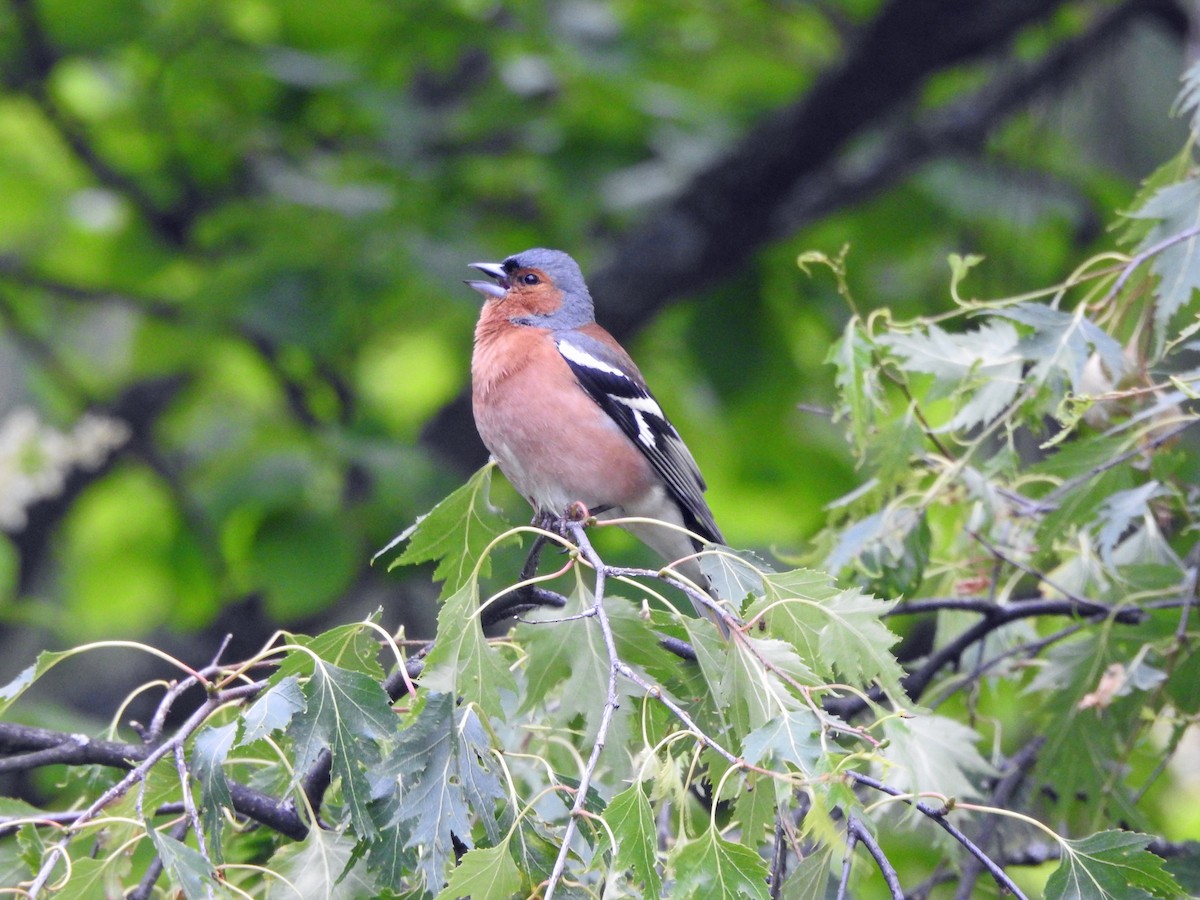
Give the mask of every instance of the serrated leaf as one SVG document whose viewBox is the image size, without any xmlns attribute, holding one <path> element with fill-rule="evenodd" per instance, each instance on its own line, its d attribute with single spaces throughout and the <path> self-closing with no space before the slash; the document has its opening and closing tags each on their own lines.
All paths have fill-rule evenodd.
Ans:
<svg viewBox="0 0 1200 900">
<path fill-rule="evenodd" d="M 471 581 L 478 560 L 489 543 L 509 528 L 509 524 L 491 504 L 489 498 L 491 479 L 496 464 L 490 461 L 475 473 L 468 482 L 445 498 L 400 537 L 407 537 L 408 545 L 394 564 L 407 565 L 436 560 L 435 578 L 445 582 L 444 593 L 454 593 Z M 486 560 L 480 569 L 480 574 L 486 576 L 491 570 Z"/>
<path fill-rule="evenodd" d="M 878 342 L 899 357 L 908 369 L 933 375 L 936 379 L 928 398 L 935 399 L 970 390 L 970 397 L 958 410 L 952 420 L 940 430 L 967 429 L 990 422 L 1010 404 L 1023 384 L 1023 360 L 1017 351 L 1018 335 L 1015 327 L 1004 321 L 988 321 L 975 330 L 955 335 L 931 324 L 925 330 L 908 333 L 892 332 L 878 338 Z"/>
<path fill-rule="evenodd" d="M 673 856 L 672 865 L 676 880 L 672 896 L 676 898 L 747 897 L 769 900 L 766 865 L 758 853 L 740 844 L 727 841 L 711 827 L 695 839 L 681 846 Z"/>
<path fill-rule="evenodd" d="M 804 569 L 764 576 L 765 595 L 745 612 L 749 619 L 761 615 L 766 633 L 793 646 L 803 661 L 820 677 L 862 684 L 876 682 L 893 697 L 904 696 L 899 684 L 903 673 L 889 649 L 899 638 L 882 623 L 882 617 L 895 603 L 877 600 L 856 590 L 838 590 L 828 576 Z"/>
<path fill-rule="evenodd" d="M 0 841 L 0 884 L 9 885 L 16 885 L 30 881 L 34 878 L 34 870 L 22 857 L 20 844 L 15 840 Z M 34 826 L 22 826 L 22 830 L 28 829 L 32 830 Z M 11 837 L 12 832 L 6 830 L 6 836 Z"/>
<path fill-rule="evenodd" d="M 244 746 L 287 727 L 295 714 L 305 709 L 305 699 L 297 678 L 293 675 L 285 678 L 261 694 L 247 710 L 242 719 L 243 734 L 237 745 Z"/>
<path fill-rule="evenodd" d="M 613 797 L 602 816 L 612 830 L 617 842 L 614 852 L 614 867 L 620 869 L 631 869 L 636 879 L 644 885 L 644 897 L 655 898 L 660 896 L 661 880 L 657 870 L 657 848 L 658 836 L 652 809 L 640 784 L 634 784 Z"/>
<path fill-rule="evenodd" d="M 400 733 L 396 750 L 373 771 L 375 814 L 383 831 L 388 834 L 397 829 L 407 836 L 403 847 L 419 849 L 418 867 L 429 890 L 439 889 L 445 878 L 445 867 L 454 855 L 453 834 L 469 849 L 472 845 L 470 812 L 474 811 L 483 820 L 490 836 L 501 834 L 495 808 L 508 800 L 500 781 L 486 759 L 485 734 L 470 707 L 457 711 L 453 695 L 430 692 L 410 725 Z M 383 847 L 372 847 L 371 868 L 390 865 L 380 854 Z"/>
<path fill-rule="evenodd" d="M 704 553 L 697 557 L 703 573 L 708 579 L 715 595 L 732 604 L 739 613 L 747 597 L 760 595 L 762 591 L 762 571 L 771 571 L 771 567 L 755 554 L 745 551 L 737 551 L 722 547 L 719 551 Z"/>
<path fill-rule="evenodd" d="M 434 691 L 449 694 L 461 694 L 466 701 L 479 704 L 488 714 L 502 715 L 500 690 L 515 691 L 512 674 L 498 653 L 490 647 L 483 633 L 478 612 L 480 599 L 476 580 L 468 579 L 456 592 L 445 600 L 438 615 L 437 636 L 434 646 L 428 655 L 422 677 L 422 685 Z"/>
<path fill-rule="evenodd" d="M 1037 383 L 1047 381 L 1057 372 L 1066 376 L 1073 391 L 1083 392 L 1083 372 L 1088 359 L 1093 352 L 1097 353 L 1112 377 L 1117 381 L 1129 367 L 1123 349 L 1118 341 L 1083 315 L 1084 306 L 1069 312 L 1038 303 L 1023 303 L 996 310 L 993 314 L 1033 327 L 1034 332 L 1021 338 L 1017 348 L 1019 355 L 1033 364 L 1022 378 Z"/>
<path fill-rule="evenodd" d="M 783 704 L 790 704 L 789 694 L 778 677 L 767 671 L 753 653 L 739 641 L 735 643 L 725 640 L 706 623 L 689 620 L 685 623 L 691 645 L 711 690 L 715 702 L 722 712 L 729 731 L 738 736 L 747 734 L 784 710 Z M 760 645 L 764 642 L 758 639 L 746 639 Z"/>
<path fill-rule="evenodd" d="M 773 833 L 776 818 L 780 809 L 785 808 L 790 801 L 790 793 L 780 780 L 754 772 L 746 773 L 744 785 L 734 796 L 734 820 L 738 825 L 740 843 L 753 850 L 758 850 L 769 835 Z"/>
<path fill-rule="evenodd" d="M 821 724 L 811 709 L 801 708 L 775 717 L 748 735 L 743 744 L 743 757 L 749 764 L 760 764 L 769 759 L 790 763 L 805 775 L 813 775 L 817 761 L 824 751 L 820 740 Z"/>
<path fill-rule="evenodd" d="M 520 819 L 510 841 L 510 851 L 516 860 L 519 870 L 524 873 L 529 882 L 536 884 L 541 883 L 549 877 L 557 858 L 559 846 L 555 837 L 543 823 L 534 815 L 527 815 Z M 565 892 L 556 891 L 559 895 Z"/>
<path fill-rule="evenodd" d="M 1176 313 L 1191 300 L 1194 290 L 1200 286 L 1200 235 L 1194 234 L 1162 249 L 1153 258 L 1150 265 L 1160 281 L 1154 308 L 1155 359 L 1160 354 L 1166 342 L 1168 326 Z M 1200 225 L 1200 179 L 1192 177 L 1161 188 L 1142 206 L 1129 214 L 1130 218 L 1157 220 L 1138 247 L 1138 253 L 1144 252 Z"/>
<path fill-rule="evenodd" d="M 225 776 L 223 765 L 234 742 L 238 728 L 236 721 L 224 726 L 204 728 L 196 736 L 192 753 L 192 770 L 201 788 L 201 800 L 200 807 L 203 826 L 216 862 L 221 862 L 221 832 L 224 821 L 223 810 L 234 806 Z"/>
<path fill-rule="evenodd" d="M 226 897 L 230 894 L 215 877 L 212 865 L 196 850 L 170 836 L 149 828 L 147 832 L 172 884 L 177 886 L 189 900 L 207 900 L 214 897 Z"/>
<path fill-rule="evenodd" d="M 296 749 L 296 779 L 311 769 L 322 751 L 331 751 L 333 775 L 342 778 L 341 790 L 353 828 L 361 838 L 368 839 L 375 837 L 376 827 L 368 809 L 371 793 L 366 771 L 380 756 L 380 743 L 391 735 L 395 727 L 395 716 L 387 696 L 378 682 L 361 673 L 322 663 L 317 665 L 303 689 L 306 705 L 304 712 L 295 714 L 288 729 Z"/>
<path fill-rule="evenodd" d="M 523 883 L 522 876 L 509 852 L 509 839 L 493 847 L 472 849 L 465 854 L 451 873 L 448 883 L 434 900 L 451 900 L 462 897 L 468 897 L 472 900 L 507 900 L 517 894 Z"/>
<path fill-rule="evenodd" d="M 1100 508 L 1099 517 L 1099 528 L 1096 535 L 1097 546 L 1101 556 L 1108 564 L 1113 565 L 1113 551 L 1135 521 L 1139 521 L 1151 513 L 1149 505 L 1150 501 L 1168 492 L 1158 481 L 1151 481 L 1136 488 L 1114 492 L 1105 499 Z"/>
<path fill-rule="evenodd" d="M 975 731 L 953 719 L 930 714 L 919 714 L 909 718 L 887 718 L 882 722 L 883 734 L 889 743 L 881 755 L 892 764 L 883 774 L 891 786 L 910 792 L 931 791 L 962 799 L 973 799 L 982 796 L 978 784 L 983 778 L 995 775 L 995 769 L 978 753 L 979 736 Z"/>
<path fill-rule="evenodd" d="M 128 856 L 120 855 L 101 859 L 83 857 L 73 860 L 69 879 L 63 887 L 54 893 L 55 900 L 93 900 L 97 898 L 119 897 L 123 896 L 124 880 L 130 870 L 130 861 Z"/>
<path fill-rule="evenodd" d="M 1166 869 L 1161 858 L 1144 850 L 1152 839 L 1149 835 L 1119 831 L 1104 831 L 1080 840 L 1063 840 L 1061 863 L 1046 883 L 1045 897 L 1049 900 L 1137 900 L 1153 897 L 1170 898 L 1186 896 L 1179 885 Z"/>
<path fill-rule="evenodd" d="M 309 652 L 292 651 L 287 654 L 271 678 L 272 685 L 278 684 L 292 675 L 309 675 L 313 670 L 313 656 L 346 670 L 359 673 L 381 680 L 385 674 L 379 661 L 380 649 L 375 633 L 364 622 L 355 622 L 330 629 L 314 637 L 302 635 L 290 635 L 291 643 L 304 648 Z M 368 621 L 377 623 L 380 614 L 377 610 Z"/>
<path fill-rule="evenodd" d="M 789 874 L 783 885 L 782 900 L 827 900 L 830 875 L 830 866 L 835 848 L 833 843 L 823 843 L 813 852 L 809 853 Z"/>
<path fill-rule="evenodd" d="M 346 834 L 313 827 L 303 841 L 287 843 L 271 857 L 267 868 L 281 876 L 271 882 L 267 894 L 268 900 L 295 900 L 299 897 L 309 900 L 359 900 L 380 894 L 379 886 L 367 877 L 364 866 L 353 863 L 356 841 Z"/>
<path fill-rule="evenodd" d="M 1181 79 L 1183 85 L 1177 98 L 1174 113 L 1192 113 L 1191 130 L 1194 137 L 1200 138 L 1200 63 L 1193 62 L 1185 71 Z"/>
<path fill-rule="evenodd" d="M 879 405 L 878 368 L 873 365 L 874 349 L 864 332 L 861 320 L 853 316 L 846 326 L 839 340 L 834 343 L 825 362 L 835 366 L 835 383 L 841 400 L 834 419 L 845 419 L 851 434 L 853 446 L 859 454 L 865 448 L 875 412 Z"/>
</svg>

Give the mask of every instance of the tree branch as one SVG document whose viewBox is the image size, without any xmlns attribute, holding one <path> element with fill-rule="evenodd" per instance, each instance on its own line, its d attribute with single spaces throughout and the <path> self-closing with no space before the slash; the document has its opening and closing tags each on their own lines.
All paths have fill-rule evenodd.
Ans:
<svg viewBox="0 0 1200 900">
<path fill-rule="evenodd" d="M 1005 773 L 995 784 L 987 805 L 992 807 L 1006 808 L 1036 762 L 1037 756 L 1046 740 L 1045 736 L 1036 736 L 1008 759 Z M 972 856 L 965 861 L 962 867 L 959 883 L 954 900 L 967 900 L 974 895 L 975 885 L 986 866 L 976 857 Z M 976 843 L 986 851 L 998 833 L 999 819 L 993 816 L 982 819 Z"/>
<path fill-rule="evenodd" d="M 882 875 L 891 895 L 894 900 L 904 900 L 904 892 L 899 882 L 898 874 L 887 858 L 874 836 L 857 817 L 850 815 L 848 819 L 847 828 L 848 836 L 852 836 L 866 848 L 874 860 Z M 847 856 L 852 855 L 849 851 L 850 843 L 848 839 L 848 849 Z"/>
<path fill-rule="evenodd" d="M 948 821 L 948 809 L 936 809 L 921 801 L 907 796 L 902 792 L 871 777 L 850 771 L 845 773 L 852 781 L 898 798 L 937 824 L 959 843 L 984 866 L 1003 891 L 1009 891 L 1020 900 L 1027 900 L 1026 896 L 997 863 L 985 853 L 960 830 Z"/>
</svg>

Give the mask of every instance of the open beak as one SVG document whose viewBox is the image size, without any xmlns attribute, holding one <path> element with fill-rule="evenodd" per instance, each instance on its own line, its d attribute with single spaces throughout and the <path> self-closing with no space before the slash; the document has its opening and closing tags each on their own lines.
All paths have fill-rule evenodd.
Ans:
<svg viewBox="0 0 1200 900">
<path fill-rule="evenodd" d="M 488 299 L 503 297 L 507 292 L 509 285 L 508 277 L 501 264 L 495 263 L 473 263 L 468 266 L 475 269 L 496 280 L 496 284 L 489 281 L 471 280 L 465 281 L 465 283 Z"/>
</svg>

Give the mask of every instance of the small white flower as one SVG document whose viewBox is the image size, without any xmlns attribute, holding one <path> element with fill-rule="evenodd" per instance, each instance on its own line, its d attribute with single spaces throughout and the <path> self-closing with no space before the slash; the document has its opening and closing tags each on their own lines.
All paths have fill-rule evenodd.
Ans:
<svg viewBox="0 0 1200 900">
<path fill-rule="evenodd" d="M 128 441 L 131 433 L 128 425 L 121 420 L 93 413 L 84 413 L 70 433 L 64 433 L 41 422 L 34 410 L 19 407 L 0 422 L 0 529 L 12 532 L 22 529 L 28 523 L 27 510 L 33 503 L 60 494 L 72 469 L 95 470 L 105 462 L 114 451 Z"/>
</svg>

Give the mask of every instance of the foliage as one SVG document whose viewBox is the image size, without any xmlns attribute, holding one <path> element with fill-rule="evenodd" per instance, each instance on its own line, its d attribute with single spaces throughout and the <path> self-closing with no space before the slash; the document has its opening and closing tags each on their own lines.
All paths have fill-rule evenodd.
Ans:
<svg viewBox="0 0 1200 900">
<path fill-rule="evenodd" d="M 445 407 L 465 387 L 474 296 L 460 286 L 464 263 L 547 243 L 570 250 L 590 274 L 602 318 L 631 348 L 683 435 L 706 435 L 698 451 L 721 526 L 745 545 L 793 547 L 820 528 L 824 504 L 850 488 L 854 477 L 836 430 L 796 408 L 831 401 L 821 359 L 842 320 L 832 289 L 794 278 L 785 264 L 799 244 L 827 247 L 855 240 L 854 278 L 877 305 L 926 310 L 937 293 L 945 252 L 965 246 L 991 259 L 981 277 L 992 294 L 1060 277 L 1144 169 L 1179 143 L 1163 124 L 1179 64 L 1166 51 L 1128 60 L 1105 42 L 1111 3 L 1052 0 L 1026 19 L 1014 61 L 1007 33 L 988 30 L 1015 2 L 995 0 L 963 26 L 983 31 L 967 58 L 923 60 L 930 12 L 873 0 L 787 5 L 619 3 L 344 3 L 335 14 L 296 0 L 98 1 L 82 11 L 70 0 L 0 1 L 0 568 L 0 621 L 9 635 L 58 649 L 98 639 L 237 626 L 248 653 L 276 628 L 322 629 L 396 583 L 365 567 L 371 551 L 485 459 L 462 406 Z M 758 139 L 753 126 L 784 120 L 845 61 L 848 93 L 826 91 L 825 120 L 858 125 L 787 178 L 762 165 L 765 187 L 705 176 L 721 159 L 790 142 Z M 781 224 L 735 255 L 728 222 L 690 223 L 641 239 L 634 228 L 675 196 L 702 207 L 722 193 L 757 219 Z M 887 83 L 891 69 L 877 58 L 846 60 L 868 32 L 904 47 L 906 28 L 918 35 L 899 67 L 923 76 L 882 110 L 868 75 Z M 682 277 L 622 278 L 639 246 L 667 265 L 670 238 L 703 247 L 705 230 L 719 246 Z M 1122 37 L 1162 21 L 1159 4 L 1140 0 L 1119 11 Z M 1137 69 L 1137 99 L 1115 110 L 1119 93 L 1103 91 L 1106 72 L 1123 83 Z M 1103 145 L 1066 114 L 1086 105 L 1104 125 Z M 428 603 L 395 604 L 423 634 L 433 630 Z M 398 574 L 404 598 L 428 598 L 421 571 Z M 1078 86 L 1065 80 L 1073 65 L 1089 71 Z M 944 18 L 968 7 L 941 0 Z M 1135 158 L 1124 171 L 1107 158 Z"/>
<path fill-rule="evenodd" d="M 0 798 L 0 884 L 41 897 L 682 896 L 928 896 L 1171 897 L 1200 892 L 1195 783 L 1197 542 L 1197 177 L 1192 137 L 1133 200 L 1101 152 L 1119 135 L 1152 132 L 1155 104 L 1135 103 L 1140 124 L 1094 140 L 1063 112 L 1103 89 L 1103 66 L 1146 89 L 1148 60 L 1175 74 L 1169 53 L 1126 60 L 1113 41 L 1144 21 L 1172 23 L 1172 2 L 894 1 L 734 8 L 726 4 L 370 4 L 353 0 L 331 17 L 289 0 L 143 4 L 13 0 L 0 5 L 0 389 L 31 405 L 0 418 L 0 616 L 15 677 L 0 687 L 0 773 L 52 802 Z M 472 300 L 453 298 L 463 262 L 553 240 L 586 263 L 603 320 L 636 339 L 635 354 L 700 458 L 725 532 L 780 558 L 708 546 L 700 560 L 727 603 L 731 641 L 687 608 L 670 574 L 626 567 L 613 528 L 566 520 L 556 534 L 514 524 L 490 465 L 433 505 L 478 447 L 451 399 L 463 385 Z M 384 530 L 411 519 L 394 572 L 407 601 L 440 591 L 437 624 L 391 630 L 422 607 L 404 601 L 352 625 L 337 601 L 377 603 L 383 570 L 364 567 Z M 514 593 L 520 545 L 540 536 L 555 572 Z M 1115 240 L 1065 277 L 1117 204 L 1129 208 Z M 58 704 L 69 686 L 112 725 L 101 735 Z M 1191 70 L 1179 106 L 1195 131 L 1200 69 Z M 210 627 L 203 652 L 175 649 L 176 629 Z M 51 648 L 31 661 L 18 623 Z M 169 680 L 142 674 L 142 660 L 172 667 Z M 724 200 L 743 220 L 703 219 Z M 700 291 L 693 304 L 664 311 L 666 299 Z"/>
<path fill-rule="evenodd" d="M 809 568 L 776 569 L 753 555 L 709 545 L 700 559 L 724 597 L 729 640 L 708 620 L 678 613 L 678 583 L 667 573 L 608 565 L 590 542 L 608 523 L 563 519 L 557 532 L 513 527 L 491 503 L 491 464 L 404 533 L 403 564 L 436 560 L 443 590 L 436 642 L 414 649 L 369 620 L 310 638 L 284 635 L 247 661 L 209 665 L 170 687 L 141 744 L 107 745 L 36 729 L 0 726 L 10 764 L 105 762 L 130 771 L 110 789 L 78 770 L 87 807 L 56 816 L 57 832 L 32 808 L 5 809 L 4 870 L 36 894 L 52 884 L 65 897 L 104 884 L 164 881 L 188 897 L 268 892 L 270 896 L 675 896 L 821 897 L 848 878 L 862 895 L 957 882 L 959 891 L 1067 898 L 1182 897 L 1195 850 L 1163 834 L 1185 732 L 1195 725 L 1197 458 L 1181 444 L 1197 421 L 1193 334 L 1197 329 L 1191 225 L 1164 237 L 1170 197 L 1189 194 L 1200 209 L 1200 176 L 1191 168 L 1148 196 L 1126 233 L 1132 253 L 1101 255 L 1049 290 L 995 301 L 963 296 L 979 259 L 952 259 L 951 306 L 936 316 L 902 320 L 885 311 L 853 317 L 832 352 L 843 420 L 864 484 L 832 506 Z M 570 554 L 532 588 L 489 594 L 483 587 L 492 555 L 530 531 Z M 0 692 L 7 704 L 78 654 L 45 654 Z M 173 731 L 166 716 L 186 686 L 201 685 L 205 701 Z M 845 258 L 806 253 L 800 264 L 831 268 L 852 308 Z M 504 639 L 487 640 L 483 626 L 519 610 L 522 620 Z M 909 620 L 928 622 L 930 639 L 913 651 Z"/>
</svg>

